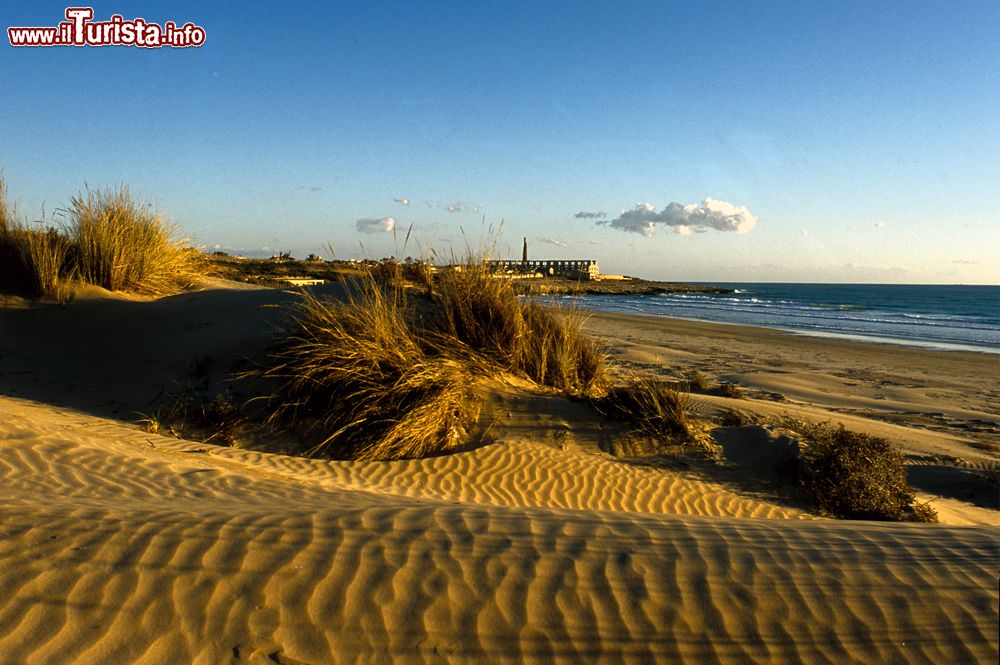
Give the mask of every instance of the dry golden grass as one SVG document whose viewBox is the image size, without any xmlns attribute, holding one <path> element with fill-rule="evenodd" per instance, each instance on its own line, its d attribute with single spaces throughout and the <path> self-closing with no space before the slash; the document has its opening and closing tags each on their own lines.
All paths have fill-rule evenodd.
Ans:
<svg viewBox="0 0 1000 665">
<path fill-rule="evenodd" d="M 676 391 L 670 383 L 653 378 L 644 377 L 633 377 L 625 383 L 610 388 L 604 397 L 592 401 L 601 413 L 612 419 L 628 422 L 638 429 L 653 435 L 686 435 L 689 430 L 688 412 L 690 401 L 687 394 Z"/>
<path fill-rule="evenodd" d="M 706 392 L 710 394 L 731 399 L 745 399 L 745 394 L 742 388 L 733 383 L 727 382 L 720 382 L 713 388 Z"/>
<path fill-rule="evenodd" d="M 8 197 L 9 195 L 9 189 L 2 171 L 0 169 L 0 233 L 5 233 L 13 226 L 16 216 L 16 212 Z"/>
<path fill-rule="evenodd" d="M 706 376 L 701 372 L 697 370 L 693 370 L 688 381 L 689 391 L 703 393 L 709 391 L 711 388 L 711 384 Z"/>
<path fill-rule="evenodd" d="M 70 243 L 54 229 L 32 228 L 19 217 L 15 208 L 8 198 L 8 185 L 0 172 L 0 290 L 27 296 L 55 295 L 60 301 L 67 297 L 66 280 L 73 272 L 68 260 Z"/>
<path fill-rule="evenodd" d="M 559 310 L 536 303 L 519 299 L 510 280 L 496 277 L 482 261 L 470 260 L 458 270 L 448 271 L 438 277 L 434 297 L 441 314 L 440 321 L 441 332 L 492 360 L 506 371 L 523 375 L 542 385 L 553 387 L 570 394 L 589 395 L 601 392 L 608 382 L 604 353 L 599 344 L 581 331 L 587 316 L 581 310 L 569 308 Z"/>
<path fill-rule="evenodd" d="M 324 301 L 304 292 L 287 334 L 273 355 L 273 363 L 260 374 L 282 381 L 274 420 L 320 431 L 319 442 L 302 452 L 312 456 L 343 457 L 365 460 L 419 457 L 450 450 L 464 441 L 470 416 L 469 386 L 472 376 L 466 363 L 429 352 L 428 340 L 419 339 L 408 319 L 402 288 L 384 287 L 368 277 L 358 282 L 347 301 Z"/>
<path fill-rule="evenodd" d="M 150 204 L 138 202 L 125 185 L 96 191 L 89 190 L 71 199 L 67 232 L 73 244 L 76 264 L 81 279 L 113 291 L 127 291 L 158 295 L 192 286 L 203 271 L 199 254 L 172 238 L 173 230 Z"/>
<path fill-rule="evenodd" d="M 478 261 L 427 281 L 423 274 L 409 275 L 397 262 L 386 262 L 369 274 L 350 283 L 344 300 L 320 300 L 305 291 L 267 367 L 252 375 L 277 380 L 272 422 L 317 433 L 305 454 L 360 459 L 392 459 L 423 456 L 449 451 L 466 443 L 475 428 L 478 410 L 471 386 L 477 377 L 513 372 L 570 394 L 589 394 L 603 386 L 605 379 L 604 358 L 595 342 L 581 332 L 583 317 L 575 312 L 558 313 L 535 303 L 519 301 L 506 280 L 494 279 Z"/>
<path fill-rule="evenodd" d="M 675 391 L 673 382 L 646 376 L 631 376 L 625 383 L 611 387 L 604 396 L 590 400 L 592 404 L 604 417 L 626 423 L 630 429 L 629 435 L 638 435 L 691 446 L 710 458 L 717 459 L 719 452 L 708 431 L 712 428 L 708 424 L 690 416 L 691 405 L 688 394 Z"/>
<path fill-rule="evenodd" d="M 127 291 L 159 295 L 192 286 L 206 268 L 200 253 L 171 238 L 172 230 L 150 205 L 138 202 L 125 186 L 98 191 L 89 191 L 71 199 L 67 222 L 62 232 L 49 228 L 33 228 L 19 218 L 8 197 L 8 186 L 0 172 L 0 290 L 27 296 L 54 295 L 60 300 L 68 298 L 70 281 L 77 279 L 117 291 Z"/>
</svg>

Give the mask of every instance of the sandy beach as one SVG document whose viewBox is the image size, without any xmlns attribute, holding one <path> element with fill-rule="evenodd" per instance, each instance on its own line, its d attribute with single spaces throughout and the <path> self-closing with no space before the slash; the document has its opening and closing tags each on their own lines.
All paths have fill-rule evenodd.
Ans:
<svg viewBox="0 0 1000 665">
<path fill-rule="evenodd" d="M 765 329 L 621 315 L 594 314 L 586 328 L 604 341 L 617 367 L 682 379 L 694 370 L 744 387 L 746 399 L 694 396 L 701 414 L 732 407 L 751 414 L 829 421 L 888 438 L 904 450 L 911 484 L 939 512 L 939 525 L 827 520 L 752 475 L 762 429 L 717 432 L 731 463 L 723 469 L 668 467 L 606 453 L 609 429 L 589 407 L 511 382 L 499 388 L 490 407 L 496 422 L 489 445 L 428 459 L 364 463 L 307 459 L 151 434 L 135 423 L 162 399 L 195 380 L 220 381 L 264 352 L 294 293 L 217 283 L 212 289 L 157 299 L 121 298 L 92 287 L 66 307 L 9 300 L 0 306 L 0 648 L 3 663 L 323 663 L 360 662 L 994 663 L 998 657 L 996 573 L 1000 551 L 996 477 L 1000 466 L 1000 366 L 995 355 L 936 351 L 809 337 Z"/>
</svg>

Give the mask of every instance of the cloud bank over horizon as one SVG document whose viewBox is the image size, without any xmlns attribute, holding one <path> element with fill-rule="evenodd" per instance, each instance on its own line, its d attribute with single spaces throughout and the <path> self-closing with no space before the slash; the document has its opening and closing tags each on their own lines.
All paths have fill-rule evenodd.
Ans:
<svg viewBox="0 0 1000 665">
<path fill-rule="evenodd" d="M 711 198 L 707 198 L 699 204 L 684 205 L 676 202 L 669 203 L 663 210 L 658 212 L 652 203 L 639 203 L 631 210 L 622 210 L 619 216 L 609 221 L 597 221 L 597 225 L 605 225 L 626 232 L 638 233 L 646 238 L 655 235 L 657 224 L 671 227 L 677 234 L 687 236 L 712 230 L 742 234 L 749 232 L 757 225 L 758 219 L 746 206 L 737 206 L 731 203 Z M 573 217 L 581 219 L 593 219 L 592 213 L 578 213 Z"/>
<path fill-rule="evenodd" d="M 365 218 L 356 220 L 356 231 L 370 234 L 377 233 L 388 233 L 393 231 L 396 226 L 396 220 L 391 217 L 383 218 Z"/>
</svg>

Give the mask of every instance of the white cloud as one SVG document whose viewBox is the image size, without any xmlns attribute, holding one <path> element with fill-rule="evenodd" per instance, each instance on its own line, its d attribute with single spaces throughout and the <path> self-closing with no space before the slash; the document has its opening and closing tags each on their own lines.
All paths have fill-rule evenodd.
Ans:
<svg viewBox="0 0 1000 665">
<path fill-rule="evenodd" d="M 608 216 L 606 212 L 600 212 L 580 211 L 574 215 L 574 218 L 579 219 L 604 219 Z"/>
<path fill-rule="evenodd" d="M 702 203 L 685 205 L 673 201 L 658 213 L 654 205 L 647 203 L 639 203 L 631 210 L 623 210 L 618 217 L 609 221 L 597 222 L 627 232 L 639 233 L 647 238 L 655 234 L 657 223 L 672 227 L 680 235 L 689 235 L 693 232 L 700 233 L 712 229 L 724 232 L 747 233 L 755 227 L 758 220 L 745 206 L 739 206 L 723 201 L 710 198 L 706 198 Z"/>
<path fill-rule="evenodd" d="M 462 202 L 456 202 L 451 204 L 447 205 L 445 209 L 450 213 L 461 212 L 462 210 Z"/>
<path fill-rule="evenodd" d="M 809 229 L 805 228 L 800 229 L 801 236 L 808 236 L 810 232 L 809 233 Z"/>
<path fill-rule="evenodd" d="M 390 216 L 385 218 L 365 218 L 356 220 L 356 231 L 364 233 L 369 233 L 392 232 L 396 226 L 396 220 Z"/>
<path fill-rule="evenodd" d="M 403 197 L 401 198 L 394 198 L 393 201 L 399 203 L 404 206 L 409 206 L 411 201 L 407 198 Z"/>
<path fill-rule="evenodd" d="M 549 237 L 547 238 L 543 237 L 539 237 L 536 239 L 540 242 L 555 245 L 561 247 L 568 247 L 567 243 L 561 240 L 555 238 Z"/>
</svg>

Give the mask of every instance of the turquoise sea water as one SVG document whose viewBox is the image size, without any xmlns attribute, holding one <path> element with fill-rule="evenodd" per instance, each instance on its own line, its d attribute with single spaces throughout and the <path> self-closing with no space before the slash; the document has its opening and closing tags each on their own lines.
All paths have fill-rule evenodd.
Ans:
<svg viewBox="0 0 1000 665">
<path fill-rule="evenodd" d="M 827 284 L 719 283 L 713 285 L 734 289 L 733 294 L 676 294 L 644 296 L 589 295 L 578 298 L 578 304 L 589 309 L 778 328 L 812 335 L 841 337 L 944 349 L 983 351 L 1000 354 L 1000 286 L 879 285 Z"/>
</svg>

